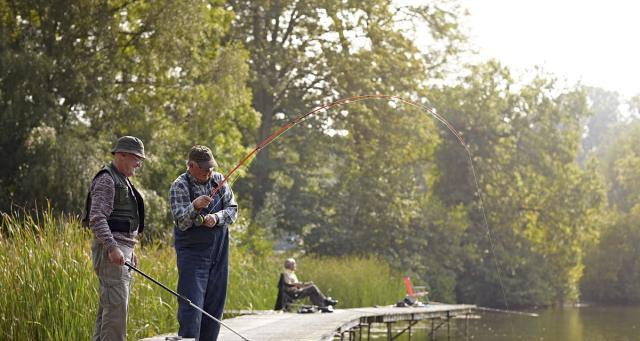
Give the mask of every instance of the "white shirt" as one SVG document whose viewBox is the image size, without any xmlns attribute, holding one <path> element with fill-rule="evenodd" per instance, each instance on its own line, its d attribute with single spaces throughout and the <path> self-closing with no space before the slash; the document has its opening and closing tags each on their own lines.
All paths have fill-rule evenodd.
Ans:
<svg viewBox="0 0 640 341">
<path fill-rule="evenodd" d="M 284 274 L 284 281 L 287 285 L 291 285 L 295 284 L 300 283 L 294 271 L 287 269 L 285 269 Z"/>
</svg>

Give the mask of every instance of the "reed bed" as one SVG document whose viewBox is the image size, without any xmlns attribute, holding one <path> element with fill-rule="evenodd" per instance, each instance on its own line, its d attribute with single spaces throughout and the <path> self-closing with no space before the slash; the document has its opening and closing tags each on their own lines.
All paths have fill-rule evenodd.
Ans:
<svg viewBox="0 0 640 341">
<path fill-rule="evenodd" d="M 54 215 L 49 209 L 36 215 L 2 213 L 0 231 L 0 340 L 87 340 L 92 336 L 98 298 L 98 282 L 91 265 L 91 232 L 81 227 L 76 217 Z M 314 281 L 328 294 L 340 299 L 341 308 L 393 303 L 403 295 L 401 276 L 383 262 L 373 258 L 334 258 L 300 257 L 299 262 L 299 278 Z M 273 309 L 277 292 L 276 285 L 285 255 L 255 255 L 244 248 L 235 246 L 231 248 L 229 289 L 226 309 Z M 135 274 L 130 301 L 128 329 L 129 339 L 134 340 L 164 333 L 176 332 L 178 326 L 176 321 L 177 301 L 174 296 L 147 280 Z M 137 248 L 141 270 L 171 288 L 175 288 L 177 281 L 174 250 L 164 242 Z"/>
<path fill-rule="evenodd" d="M 405 290 L 401 274 L 386 263 L 374 257 L 345 257 L 341 258 L 312 256 L 303 258 L 297 261 L 298 269 L 297 273 L 299 280 L 304 281 L 312 280 L 325 294 L 339 300 L 339 308 L 363 307 L 394 304 L 404 298 Z"/>
</svg>

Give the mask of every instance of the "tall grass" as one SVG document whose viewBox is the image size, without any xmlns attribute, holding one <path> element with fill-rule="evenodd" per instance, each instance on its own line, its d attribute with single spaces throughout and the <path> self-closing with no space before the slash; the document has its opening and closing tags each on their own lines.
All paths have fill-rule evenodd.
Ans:
<svg viewBox="0 0 640 341">
<path fill-rule="evenodd" d="M 300 281 L 313 281 L 325 294 L 339 300 L 339 308 L 362 307 L 393 304 L 404 298 L 405 290 L 401 275 L 384 262 L 372 257 L 363 258 L 359 257 L 334 258 L 324 257 L 307 257 L 296 261 L 299 269 L 297 274 Z"/>
<path fill-rule="evenodd" d="M 88 280 L 91 269 L 88 239 L 84 235 L 85 231 L 73 226 L 64 226 L 63 220 L 54 219 L 50 213 L 35 217 L 28 216 L 21 218 L 4 214 L 2 222 L 2 233 L 0 237 L 0 286 L 0 332 L 3 339 L 74 339 L 87 338 L 89 326 L 85 322 L 90 311 L 95 311 L 95 297 L 98 291 Z"/>
<path fill-rule="evenodd" d="M 3 213 L 0 228 L 0 340 L 87 340 L 92 335 L 98 299 L 98 281 L 91 264 L 91 232 L 81 227 L 75 217 L 55 216 L 50 210 L 35 216 Z M 316 282 L 326 293 L 340 299 L 343 307 L 367 306 L 392 303 L 403 295 L 400 276 L 382 262 L 372 258 L 351 258 L 345 259 L 308 257 L 299 259 L 299 277 Z M 273 309 L 277 292 L 276 284 L 285 256 L 265 255 L 257 256 L 241 247 L 236 246 L 231 248 L 229 289 L 226 309 Z M 178 326 L 176 319 L 177 301 L 174 296 L 140 276 L 135 275 L 130 299 L 128 333 L 131 340 L 176 331 Z M 159 243 L 136 250 L 140 260 L 139 269 L 171 288 L 175 288 L 177 281 L 177 270 L 175 264 L 175 253 L 172 247 Z"/>
</svg>

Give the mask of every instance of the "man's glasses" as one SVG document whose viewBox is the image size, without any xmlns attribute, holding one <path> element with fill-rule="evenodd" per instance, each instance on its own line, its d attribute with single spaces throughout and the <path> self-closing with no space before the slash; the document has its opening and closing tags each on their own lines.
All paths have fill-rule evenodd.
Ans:
<svg viewBox="0 0 640 341">
<path fill-rule="evenodd" d="M 138 165 L 143 165 L 144 159 L 134 154 L 128 153 L 126 153 L 130 156 L 135 160 Z"/>
</svg>

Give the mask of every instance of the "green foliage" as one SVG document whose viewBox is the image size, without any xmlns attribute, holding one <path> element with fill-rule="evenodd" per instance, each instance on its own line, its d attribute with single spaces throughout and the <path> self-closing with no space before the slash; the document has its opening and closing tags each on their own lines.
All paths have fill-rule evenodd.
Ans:
<svg viewBox="0 0 640 341">
<path fill-rule="evenodd" d="M 79 226 L 78 219 L 65 217 L 56 218 L 50 211 L 44 211 L 39 217 L 3 214 L 0 241 L 0 264 L 3 270 L 0 276 L 0 285 L 5 289 L 0 296 L 0 334 L 5 339 L 46 339 L 55 340 L 86 339 L 92 335 L 98 297 L 98 284 L 91 262 L 91 232 Z M 278 266 L 264 258 L 259 258 L 238 248 L 232 248 L 231 256 L 229 294 L 227 309 L 271 309 L 275 300 L 275 286 Z M 176 310 L 177 302 L 175 297 L 146 279 L 135 275 L 129 310 L 129 335 L 137 339 L 177 330 Z M 177 283 L 177 273 L 174 249 L 168 246 L 155 244 L 136 250 L 140 261 L 139 269 L 171 288 Z"/>
<path fill-rule="evenodd" d="M 636 227 L 640 212 L 637 206 L 631 213 L 618 213 L 610 212 L 604 221 L 599 241 L 585 259 L 585 271 L 581 286 L 582 297 L 585 301 L 608 303 L 640 303 L 640 266 L 637 261 L 640 257 L 638 246 L 640 242 L 640 230 Z"/>
<path fill-rule="evenodd" d="M 459 50 L 460 41 L 464 39 L 457 24 L 460 8 L 439 0 L 428 6 L 395 8 L 389 0 L 339 2 L 290 0 L 284 1 L 253 1 L 229 1 L 230 6 L 237 16 L 228 35 L 227 40 L 242 42 L 248 50 L 251 68 L 250 83 L 253 93 L 253 106 L 261 114 L 261 125 L 257 133 L 258 140 L 263 140 L 288 119 L 333 99 L 371 93 L 391 93 L 397 95 L 415 95 L 429 73 L 436 73 L 445 61 Z M 329 113 L 308 121 L 308 128 L 301 132 L 291 132 L 299 136 L 287 138 L 274 152 L 269 149 L 261 151 L 252 167 L 253 183 L 243 188 L 243 192 L 251 192 L 254 217 L 264 208 L 269 193 L 276 192 L 278 197 L 283 197 L 283 191 L 294 199 L 296 189 L 308 187 L 305 179 L 316 168 L 311 168 L 323 161 L 326 154 L 322 148 L 309 149 L 304 141 L 327 141 L 326 131 L 332 128 L 331 122 L 341 120 L 339 113 Z M 418 33 L 434 42 L 424 55 L 416 47 L 405 24 L 425 24 L 428 28 Z M 312 187 L 327 170 L 319 169 L 308 182 Z M 311 207 L 319 200 L 315 194 L 305 196 Z M 281 188 L 279 181 L 293 181 L 293 185 Z M 299 222 L 287 221 L 285 225 L 302 227 Z M 371 142 L 363 139 L 362 144 Z M 376 124 L 371 129 L 380 128 Z"/>
<path fill-rule="evenodd" d="M 23 148 L 16 153 L 16 157 L 21 158 L 25 163 L 19 167 L 14 179 L 16 191 L 12 196 L 16 203 L 30 207 L 37 203 L 50 202 L 58 211 L 73 213 L 79 213 L 84 207 L 84 202 L 88 186 L 87 182 L 94 177 L 96 171 L 87 165 L 97 164 L 102 153 L 100 148 L 104 144 L 85 144 L 86 129 L 82 128 L 75 130 L 63 129 L 59 130 L 43 124 L 33 129 L 24 143 Z"/>
<path fill-rule="evenodd" d="M 636 121 L 617 129 L 617 135 L 610 140 L 608 144 L 602 146 L 601 167 L 607 184 L 609 204 L 612 208 L 624 212 L 628 212 L 639 202 L 640 184 L 640 177 L 637 171 L 640 164 L 640 123 Z"/>
<path fill-rule="evenodd" d="M 582 149 L 581 157 L 584 159 L 589 155 L 595 152 L 597 153 L 601 148 L 606 147 L 608 139 L 612 137 L 612 133 L 620 119 L 621 115 L 619 110 L 620 104 L 619 93 L 608 91 L 598 88 L 593 88 L 587 87 L 586 89 L 590 103 L 590 109 L 594 114 L 588 118 L 586 126 L 586 136 L 582 141 Z"/>
<path fill-rule="evenodd" d="M 313 281 L 325 295 L 338 299 L 340 308 L 348 308 L 365 307 L 379 305 L 391 305 L 404 298 L 405 290 L 401 273 L 387 265 L 384 261 L 371 257 L 340 257 L 342 258 L 309 256 L 297 259 L 299 270 L 297 274 L 301 281 Z"/>
<path fill-rule="evenodd" d="M 606 180 L 610 210 L 602 217 L 599 240 L 594 246 L 585 260 L 585 275 L 581 287 L 584 299 L 597 302 L 616 303 L 635 303 L 640 302 L 639 269 L 637 264 L 640 233 L 637 224 L 640 211 L 640 179 L 637 174 L 640 163 L 640 125 L 636 120 L 625 125 L 619 125 L 616 130 L 616 136 L 600 147 L 599 155 L 602 172 Z"/>
<path fill-rule="evenodd" d="M 91 233 L 80 226 L 76 217 L 56 217 L 49 208 L 35 216 L 15 213 L 2 215 L 0 230 L 0 290 L 0 338 L 10 340 L 79 340 L 92 336 L 98 299 L 98 282 L 91 263 Z M 389 304 L 402 297 L 401 276 L 384 262 L 368 258 L 335 259 L 302 258 L 303 275 L 313 279 L 329 293 L 340 298 L 344 306 L 369 306 L 377 304 Z M 232 230 L 227 310 L 246 309 L 268 310 L 273 308 L 277 293 L 277 283 L 284 257 L 272 256 L 270 249 L 255 253 L 258 249 L 244 230 Z M 131 339 L 138 339 L 166 333 L 175 333 L 178 327 L 176 318 L 177 300 L 172 294 L 138 275 L 134 276 L 129 308 L 128 334 Z M 173 289 L 177 282 L 176 254 L 172 247 L 156 243 L 135 249 L 140 261 L 139 268 L 150 276 Z"/>
<path fill-rule="evenodd" d="M 251 193 L 255 223 L 266 227 L 271 235 L 293 235 L 298 237 L 304 249 L 318 255 L 374 255 L 414 274 L 431 278 L 443 297 L 452 302 L 457 262 L 449 260 L 458 248 L 456 242 L 465 226 L 464 213 L 455 207 L 450 211 L 429 194 L 438 172 L 432 160 L 439 138 L 434 122 L 427 112 L 396 103 L 379 100 L 352 104 L 317 114 L 266 150 L 261 151 L 252 167 L 253 184 L 241 185 L 240 192 Z M 457 6 L 438 1 L 428 6 L 395 8 L 390 1 L 328 2 L 324 1 L 234 1 L 230 3 L 238 16 L 229 34 L 229 39 L 243 41 L 250 54 L 253 103 L 262 116 L 258 139 L 262 139 L 289 119 L 327 101 L 363 94 L 389 94 L 416 99 L 425 92 L 427 82 L 441 76 L 447 60 L 459 52 L 464 38 L 457 24 L 462 12 Z M 423 51 L 416 47 L 413 37 L 418 34 L 430 39 L 434 43 Z M 451 239 L 449 256 L 443 249 L 431 254 L 440 241 Z M 432 224 L 431 221 L 444 222 L 443 226 Z"/>
<path fill-rule="evenodd" d="M 348 111 L 347 135 L 342 139 L 334 139 L 334 144 L 326 145 L 325 152 L 334 156 L 332 162 L 326 162 L 324 167 L 331 167 L 332 181 L 325 184 L 322 206 L 324 223 L 307 229 L 305 239 L 312 251 L 328 254 L 376 254 L 384 257 L 396 255 L 400 241 L 416 234 L 417 226 L 412 226 L 411 222 L 418 220 L 423 212 L 421 208 L 426 204 L 424 193 L 428 187 L 435 168 L 430 162 L 434 147 L 438 140 L 432 121 L 425 113 L 400 111 L 406 108 L 391 108 L 388 103 L 369 103 L 368 107 L 352 105 Z"/>
<path fill-rule="evenodd" d="M 96 88 L 92 87 L 89 80 L 106 76 L 101 73 L 106 65 L 99 65 L 100 57 L 108 59 L 108 49 L 94 55 L 98 48 L 94 43 L 111 36 L 111 26 L 108 12 L 100 16 L 100 8 L 89 1 L 79 2 L 73 7 L 67 1 L 41 2 L 36 3 L 28 1 L 8 2 L 3 1 L 0 22 L 0 111 L 3 117 L 0 127 L 0 157 L 6 161 L 0 172 L 0 184 L 4 190 L 0 196 L 0 207 L 6 211 L 12 202 L 33 204 L 33 199 L 40 199 L 52 186 L 37 187 L 35 193 L 23 191 L 24 182 L 31 181 L 32 169 L 41 176 L 43 165 L 69 166 L 69 170 L 78 170 L 81 157 L 72 155 L 59 155 L 61 150 L 77 151 L 80 146 L 70 147 L 83 137 L 69 130 L 80 129 L 76 117 L 86 110 L 81 104 L 94 96 Z M 64 187 L 71 181 L 59 178 L 54 194 L 74 190 L 76 186 Z M 61 171 L 45 168 L 49 174 L 58 175 Z M 87 151 L 92 155 L 94 150 L 89 147 Z M 77 196 L 68 198 L 79 202 Z"/>
<path fill-rule="evenodd" d="M 258 125 L 258 117 L 250 106 L 250 94 L 245 84 L 248 75 L 247 56 L 242 49 L 231 44 L 222 46 L 221 39 L 233 16 L 221 2 L 173 1 L 98 2 L 90 0 L 60 1 L 46 3 L 25 1 L 4 2 L 0 28 L 0 111 L 4 114 L 0 127 L 0 156 L 7 162 L 0 172 L 0 185 L 5 189 L 0 196 L 0 209 L 8 211 L 12 204 L 31 206 L 48 198 L 55 209 L 71 213 L 80 213 L 91 177 L 109 158 L 110 145 L 118 135 L 137 135 L 144 141 L 149 155 L 140 178 L 135 180 L 151 202 L 161 204 L 169 184 L 182 171 L 188 148 L 195 143 L 212 146 L 222 166 L 236 160 L 247 151 L 245 144 L 253 140 L 244 136 Z M 151 212 L 149 234 L 162 235 L 158 227 L 169 220 L 164 212 Z"/>
<path fill-rule="evenodd" d="M 620 123 L 618 95 L 601 89 L 560 88 L 553 77 L 536 71 L 528 81 L 517 80 L 497 61 L 464 66 L 464 75 L 454 80 L 449 72 L 466 43 L 460 24 L 465 12 L 453 1 L 434 1 L 426 6 L 397 6 L 391 1 L 141 1 L 56 0 L 45 2 L 0 0 L 0 159 L 0 212 L 48 202 L 56 213 L 80 214 L 91 177 L 110 157 L 111 142 L 125 133 L 143 138 L 149 158 L 133 181 L 145 196 L 148 215 L 143 265 L 169 283 L 175 282 L 173 253 L 166 250 L 172 235 L 167 199 L 168 185 L 183 171 L 188 148 L 195 143 L 211 146 L 224 174 L 258 142 L 293 117 L 339 98 L 368 94 L 398 95 L 435 109 L 459 130 L 468 150 L 429 113 L 395 101 L 374 100 L 352 103 L 316 114 L 260 153 L 250 169 L 240 168 L 232 180 L 242 211 L 233 236 L 234 285 L 252 290 L 229 292 L 229 307 L 269 308 L 279 267 L 270 251 L 281 236 L 295 236 L 299 250 L 316 255 L 306 259 L 319 272 L 304 272 L 351 306 L 385 301 L 373 287 L 366 298 L 348 293 L 345 262 L 367 270 L 352 273 L 359 285 L 377 285 L 395 294 L 395 270 L 383 268 L 389 279 L 368 278 L 365 271 L 385 263 L 429 286 L 434 300 L 492 305 L 544 305 L 577 300 L 583 270 L 585 295 L 598 300 L 621 300 L 623 294 L 636 298 L 635 277 L 623 274 L 633 269 L 635 231 L 630 224 L 638 204 L 640 156 L 638 123 Z M 7 249 L 23 253 L 42 248 L 48 263 L 26 257 L 24 266 L 40 269 L 30 278 L 38 282 L 52 272 L 73 271 L 84 280 L 80 305 L 93 303 L 93 275 L 86 265 L 86 248 L 90 236 L 73 228 L 61 233 L 83 247 L 80 254 L 67 255 L 54 236 L 43 237 L 38 222 L 6 216 L 2 238 L 25 238 L 30 247 Z M 37 316 L 7 302 L 38 327 L 32 338 L 58 337 L 41 316 L 66 316 L 63 325 L 83 325 L 70 339 L 86 338 L 90 324 L 72 319 L 93 319 L 51 306 L 34 309 Z M 158 306 L 157 320 L 147 326 L 134 321 L 132 335 L 148 335 L 175 328 L 173 298 L 151 294 L 143 309 Z M 70 284 L 61 279 L 55 288 L 18 288 L 46 296 L 50 290 L 68 291 Z M 604 293 L 599 273 L 616 283 L 616 293 Z M 639 114 L 638 96 L 628 102 L 631 114 Z M 5 312 L 2 330 L 16 330 Z M 626 247 L 615 257 L 609 257 L 620 240 Z M 415 42 L 418 34 L 430 44 L 419 49 Z M 603 213 L 606 192 L 611 212 Z M 315 256 L 347 256 L 343 261 Z M 593 254 L 585 254 L 590 245 L 598 245 Z M 61 224 L 49 217 L 45 225 Z M 138 290 L 156 290 L 142 284 Z"/>
<path fill-rule="evenodd" d="M 584 93 L 570 89 L 559 89 L 551 78 L 540 75 L 517 89 L 508 71 L 495 62 L 472 67 L 471 72 L 456 87 L 435 92 L 434 103 L 456 127 L 460 128 L 473 157 L 482 203 L 477 196 L 476 181 L 469 167 L 462 165 L 463 153 L 454 149 L 451 143 L 444 143 L 436 154 L 442 169 L 456 169 L 441 177 L 436 184 L 437 192 L 444 202 L 466 204 L 473 224 L 464 237 L 464 248 L 470 250 L 458 283 L 458 299 L 467 302 L 477 302 L 484 305 L 543 305 L 577 300 L 585 247 L 595 238 L 595 217 L 604 201 L 600 180 L 593 166 L 582 170 L 576 163 L 580 132 L 580 123 L 586 113 Z"/>
<path fill-rule="evenodd" d="M 423 205 L 411 224 L 413 230 L 406 235 L 404 239 L 397 249 L 397 260 L 391 264 L 400 263 L 404 272 L 424 285 L 430 293 L 430 299 L 440 302 L 454 303 L 458 301 L 455 291 L 459 273 L 463 271 L 464 260 L 470 250 L 463 245 L 464 234 L 469 227 L 468 215 L 463 205 L 448 207 L 438 200 L 430 198 L 423 201 Z"/>
</svg>

